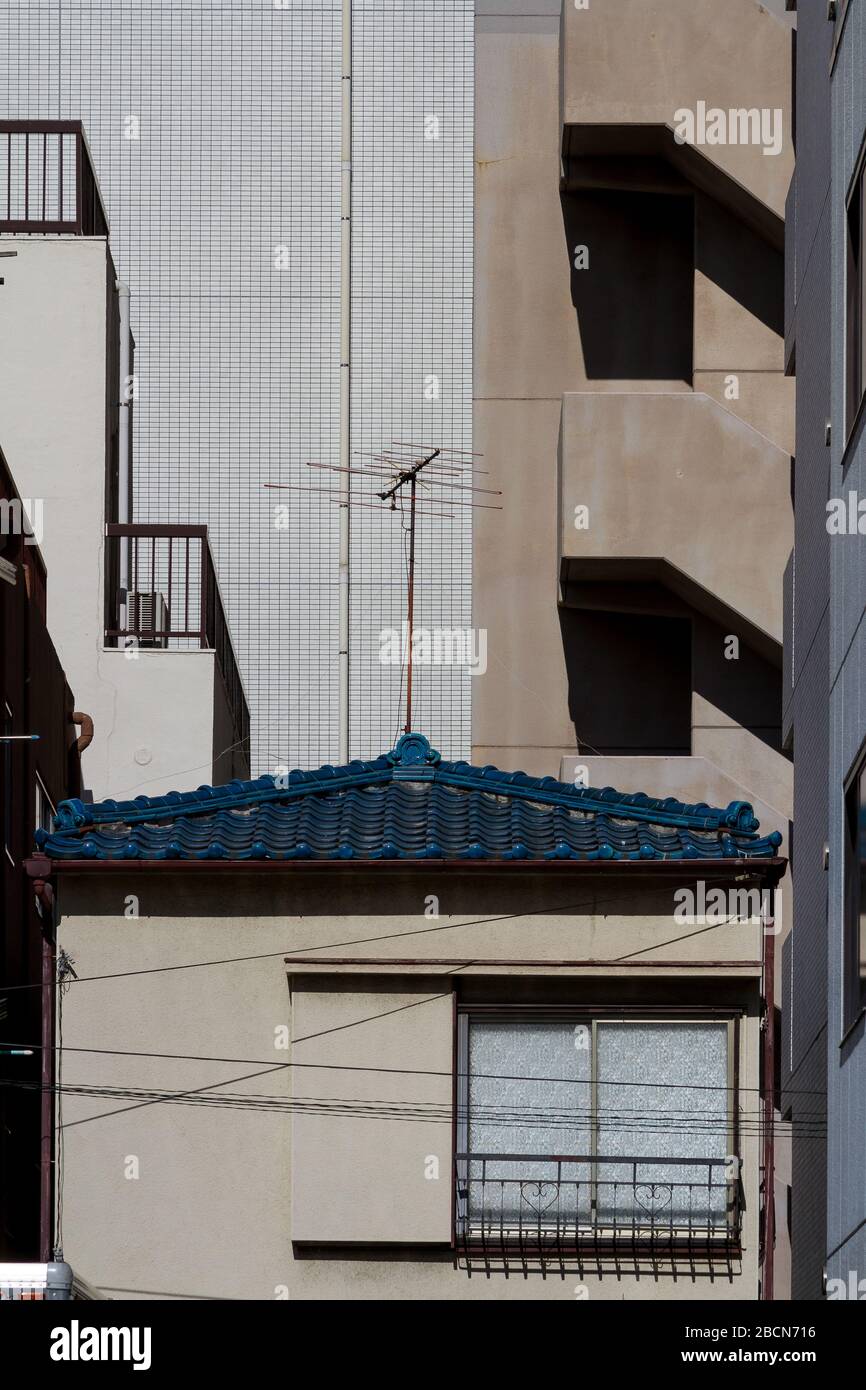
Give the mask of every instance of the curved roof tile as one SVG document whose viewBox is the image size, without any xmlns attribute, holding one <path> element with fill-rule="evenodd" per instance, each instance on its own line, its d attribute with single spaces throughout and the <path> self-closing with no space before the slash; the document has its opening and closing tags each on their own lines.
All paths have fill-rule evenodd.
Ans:
<svg viewBox="0 0 866 1390">
<path fill-rule="evenodd" d="M 575 787 L 550 777 L 540 779 L 462 762 L 444 762 L 422 734 L 405 734 L 391 752 L 372 760 L 200 788 L 196 791 L 90 804 L 70 799 L 59 804 L 52 832 L 37 831 L 37 848 L 54 859 L 376 860 L 381 859 L 610 859 L 771 858 L 782 842 L 778 831 L 762 838 L 751 804 L 741 801 L 719 808 L 603 789 Z"/>
</svg>

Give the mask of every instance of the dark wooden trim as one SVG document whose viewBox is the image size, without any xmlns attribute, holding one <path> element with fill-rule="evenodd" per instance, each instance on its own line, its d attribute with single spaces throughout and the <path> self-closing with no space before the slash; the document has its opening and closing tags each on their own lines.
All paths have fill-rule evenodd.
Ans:
<svg viewBox="0 0 866 1390">
<path fill-rule="evenodd" d="M 391 967 L 498 968 L 508 967 L 564 969 L 581 968 L 606 969 L 666 969 L 740 969 L 761 970 L 761 960 L 677 960 L 659 961 L 655 960 L 581 959 L 547 959 L 423 958 L 390 958 L 382 956 L 340 958 L 292 956 L 288 955 L 283 959 L 286 965 L 313 965 L 319 967 L 346 967 L 373 966 L 379 968 Z M 531 911 L 521 915 L 532 916 Z M 645 948 L 652 949 L 652 943 Z"/>
<path fill-rule="evenodd" d="M 372 860 L 227 860 L 79 859 L 27 860 L 28 864 L 40 864 L 31 876 L 46 877 L 55 872 L 121 872 L 126 875 L 137 872 L 189 872 L 249 875 L 272 873 L 335 872 L 339 874 L 366 872 L 381 874 L 431 872 L 502 873 L 582 875 L 608 877 L 674 878 L 680 882 L 708 874 L 721 879 L 743 879 L 745 875 L 778 883 L 788 865 L 784 858 L 758 860 L 657 860 L 653 861 L 609 860 L 516 860 L 410 859 Z"/>
<path fill-rule="evenodd" d="M 580 1021 L 590 1018 L 596 1018 L 602 1021 L 624 1016 L 657 1015 L 661 1018 L 688 1018 L 698 1021 L 705 1018 L 740 1019 L 745 1016 L 745 1008 L 725 1005 L 629 1004 L 596 1006 L 587 1004 L 489 1004 L 468 1002 L 457 1006 L 461 1014 L 483 1014 L 503 1017 L 516 1015 L 541 1018 L 562 1016 Z"/>
<path fill-rule="evenodd" d="M 192 538 L 207 539 L 207 525 L 197 524 L 193 525 L 122 523 L 110 522 L 106 523 L 105 532 L 107 536 L 155 538 Z"/>
<path fill-rule="evenodd" d="M 6 119 L 0 119 L 0 134 L 6 133 L 13 134 L 53 133 L 68 134 L 83 134 L 83 124 L 80 120 Z"/>
</svg>

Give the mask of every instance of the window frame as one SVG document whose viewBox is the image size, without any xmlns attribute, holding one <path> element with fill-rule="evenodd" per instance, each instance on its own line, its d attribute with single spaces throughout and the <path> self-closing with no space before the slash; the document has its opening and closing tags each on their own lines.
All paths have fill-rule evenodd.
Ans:
<svg viewBox="0 0 866 1390">
<path fill-rule="evenodd" d="M 727 1144 L 726 1155 L 736 1157 L 740 1184 L 743 1161 L 739 1121 L 741 1030 L 744 1011 L 736 1008 L 678 1008 L 674 1006 L 599 1007 L 554 1005 L 542 1006 L 474 1005 L 457 1002 L 455 1023 L 453 1156 L 452 1167 L 452 1245 L 457 1245 L 462 1237 L 472 1242 L 472 1233 L 458 1230 L 457 1203 L 459 1181 L 469 1181 L 469 1158 L 465 1163 L 466 1173 L 460 1174 L 460 1155 L 469 1155 L 469 1084 L 469 1030 L 473 1021 L 540 1023 L 561 1022 L 570 1026 L 585 1025 L 591 1028 L 590 1086 L 591 1103 L 590 1132 L 590 1155 L 595 1159 L 598 1146 L 598 1069 L 597 1024 L 675 1024 L 714 1023 L 726 1025 Z M 731 1238 L 731 1229 L 719 1230 L 719 1244 Z M 593 1160 L 591 1182 L 594 1188 L 598 1181 L 598 1166 Z M 593 1243 L 593 1225 L 586 1230 L 586 1238 Z"/>
<path fill-rule="evenodd" d="M 841 1032 L 843 1041 L 866 1012 L 866 951 L 866 906 L 864 902 L 863 879 L 866 868 L 866 856 L 861 853 L 860 819 L 866 812 L 866 746 L 861 748 L 843 784 L 843 872 L 841 951 L 842 989 L 842 1009 Z"/>
<path fill-rule="evenodd" d="M 846 448 L 852 438 L 862 414 L 866 391 L 866 142 L 858 156 L 845 200 L 845 311 L 844 330 L 845 352 L 844 388 L 844 440 Z M 852 236 L 852 221 L 856 211 L 857 237 Z"/>
<path fill-rule="evenodd" d="M 40 813 L 42 802 L 48 807 L 51 821 L 56 814 L 56 808 L 48 792 L 43 779 L 37 769 L 35 776 L 34 831 L 41 828 L 51 831 L 51 824 L 43 825 Z"/>
<path fill-rule="evenodd" d="M 833 23 L 833 30 L 829 68 L 832 75 L 841 42 L 844 28 L 850 5 L 850 0 L 837 0 L 837 7 L 835 19 L 827 21 Z"/>
<path fill-rule="evenodd" d="M 3 768 L 3 792 L 2 831 L 3 849 L 11 866 L 16 868 L 16 861 L 13 854 L 14 846 L 12 835 L 13 821 L 13 787 L 15 775 L 15 744 L 9 736 L 13 735 L 15 713 L 8 701 L 4 699 L 0 717 L 2 721 L 2 733 L 6 736 L 0 745 Z"/>
</svg>

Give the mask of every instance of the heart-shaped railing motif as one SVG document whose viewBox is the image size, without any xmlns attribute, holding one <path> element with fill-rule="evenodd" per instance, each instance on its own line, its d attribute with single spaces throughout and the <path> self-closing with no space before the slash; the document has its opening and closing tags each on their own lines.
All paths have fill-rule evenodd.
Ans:
<svg viewBox="0 0 866 1390">
<path fill-rule="evenodd" d="M 554 1183 L 548 1183 L 540 1182 L 522 1182 L 520 1186 L 521 1200 L 538 1214 L 545 1212 L 556 1202 L 558 1194 L 558 1185 Z"/>
<path fill-rule="evenodd" d="M 637 1202 L 648 1214 L 652 1215 L 667 1208 L 671 1204 L 673 1185 L 660 1183 L 648 1183 L 635 1186 L 635 1197 Z"/>
</svg>

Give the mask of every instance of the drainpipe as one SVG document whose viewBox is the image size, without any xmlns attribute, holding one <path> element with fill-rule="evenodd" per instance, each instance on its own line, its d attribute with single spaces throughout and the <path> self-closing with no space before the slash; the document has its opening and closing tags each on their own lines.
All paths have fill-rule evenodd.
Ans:
<svg viewBox="0 0 866 1390">
<path fill-rule="evenodd" d="M 350 609 L 350 541 L 351 445 L 350 440 L 351 418 L 351 281 L 352 125 L 352 0 L 342 0 L 342 82 L 341 151 L 341 222 L 340 435 L 339 578 L 339 764 L 346 764 L 349 759 L 349 631 Z"/>
<path fill-rule="evenodd" d="M 764 1034 L 763 1041 L 763 1118 L 764 1124 L 763 1145 L 764 1189 L 763 1257 L 761 1301 L 773 1301 L 774 1295 L 775 1192 L 774 1159 L 774 1106 L 775 1038 L 774 970 L 775 962 L 775 915 L 762 913 L 764 938 L 763 951 Z"/>
<path fill-rule="evenodd" d="M 39 1260 L 48 1263 L 54 1258 L 53 1252 L 55 1107 L 54 1084 L 55 1050 L 54 1046 L 56 973 L 55 960 L 54 893 L 49 879 L 50 863 L 34 860 L 27 863 L 28 875 L 35 876 L 34 891 L 39 904 L 42 922 L 41 965 L 41 1091 L 40 1114 L 40 1185 Z"/>
<path fill-rule="evenodd" d="M 118 295 L 120 325 L 119 362 L 119 433 L 118 456 L 118 508 L 117 521 L 121 524 L 130 524 L 129 494 L 130 490 L 130 402 L 128 379 L 130 375 L 130 289 L 119 281 L 115 283 Z M 121 631 L 126 631 L 127 595 L 129 580 L 129 541 L 121 537 L 119 549 L 119 599 L 118 626 Z"/>
<path fill-rule="evenodd" d="M 92 717 L 87 713 L 76 711 L 71 716 L 72 723 L 81 728 L 82 732 L 76 740 L 76 748 L 79 755 L 91 744 L 94 734 L 94 723 Z"/>
</svg>

